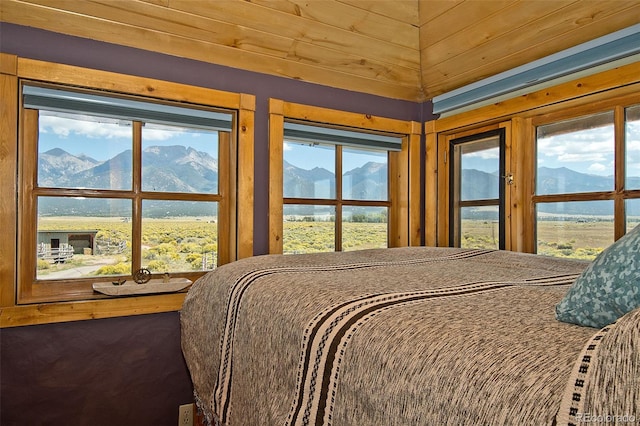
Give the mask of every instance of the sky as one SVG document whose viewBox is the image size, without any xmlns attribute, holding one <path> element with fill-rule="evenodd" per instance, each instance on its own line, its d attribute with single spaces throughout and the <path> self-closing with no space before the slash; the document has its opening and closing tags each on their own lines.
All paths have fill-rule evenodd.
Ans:
<svg viewBox="0 0 640 426">
<path fill-rule="evenodd" d="M 132 149 L 132 131 L 130 123 L 113 119 L 100 119 L 99 123 L 87 116 L 85 120 L 69 119 L 60 114 L 50 115 L 43 114 L 40 119 L 39 152 L 45 152 L 54 148 L 60 148 L 76 156 L 84 154 L 98 161 L 105 161 L 126 150 Z M 167 146 L 176 145 L 189 146 L 199 151 L 206 152 L 217 158 L 217 132 L 207 132 L 203 130 L 188 130 L 178 131 L 174 128 L 169 128 L 158 125 L 146 124 L 143 130 L 143 148 L 147 146 Z"/>
<path fill-rule="evenodd" d="M 316 167 L 324 168 L 335 173 L 335 150 L 333 146 L 329 145 L 317 145 L 311 146 L 299 143 L 284 142 L 283 151 L 284 160 L 300 168 L 309 169 Z M 345 147 L 343 150 L 343 173 L 358 167 L 360 167 L 369 162 L 385 163 L 387 157 L 386 152 L 376 152 L 360 149 L 356 149 Z"/>
<path fill-rule="evenodd" d="M 555 168 L 564 167 L 582 173 L 604 176 L 613 176 L 614 152 L 613 125 L 606 128 L 598 128 L 559 135 L 537 140 L 538 147 L 537 166 L 542 167 Z M 627 123 L 626 138 L 627 176 L 640 176 L 640 120 Z M 473 168 L 491 173 L 497 170 L 498 149 L 493 149 L 465 155 L 465 168 Z"/>
<path fill-rule="evenodd" d="M 56 115 L 46 115 L 41 116 L 39 152 L 43 152 L 56 147 L 75 155 L 85 154 L 99 161 L 104 161 L 131 147 L 131 127 L 108 119 L 101 122 L 72 120 Z M 538 140 L 539 152 L 537 160 L 538 166 L 552 168 L 565 167 L 583 173 L 605 176 L 613 175 L 613 126 L 607 126 L 550 137 Z M 210 143 L 214 139 L 218 142 L 215 131 L 210 139 L 204 131 L 183 132 L 169 131 L 148 125 L 144 129 L 143 143 L 148 146 L 157 145 L 179 145 L 190 146 L 197 150 L 211 153 L 218 145 Z M 317 166 L 333 171 L 333 151 L 319 146 L 312 147 L 295 143 L 284 143 L 284 159 L 297 166 L 310 169 Z M 627 176 L 640 176 L 640 120 L 628 122 L 626 128 Z M 466 155 L 467 167 L 495 173 L 497 149 Z M 345 155 L 343 169 L 346 171 L 362 165 L 369 161 L 380 162 L 384 161 L 384 155 L 368 153 L 361 150 L 359 155 Z"/>
</svg>

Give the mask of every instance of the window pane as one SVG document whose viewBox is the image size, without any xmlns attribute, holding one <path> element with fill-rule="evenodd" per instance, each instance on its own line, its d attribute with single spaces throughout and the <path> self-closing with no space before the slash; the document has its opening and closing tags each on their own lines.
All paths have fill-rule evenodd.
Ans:
<svg viewBox="0 0 640 426">
<path fill-rule="evenodd" d="M 142 265 L 153 273 L 201 271 L 214 269 L 217 264 L 218 253 L 217 210 L 217 202 L 168 201 L 144 200 L 142 206 Z"/>
<path fill-rule="evenodd" d="M 494 136 L 486 139 L 458 144 L 455 148 L 459 157 L 461 174 L 460 181 L 460 201 L 495 199 L 499 198 L 500 174 L 500 136 Z"/>
<path fill-rule="evenodd" d="M 626 109 L 626 134 L 625 138 L 626 142 L 626 180 L 625 187 L 627 190 L 640 189 L 640 104 Z"/>
<path fill-rule="evenodd" d="M 142 131 L 142 189 L 147 191 L 198 193 L 218 194 L 218 132 L 167 125 L 152 124 L 146 123 Z"/>
<path fill-rule="evenodd" d="M 335 199 L 335 146 L 320 144 L 307 144 L 285 141 L 283 156 L 284 160 L 283 169 L 283 196 L 289 198 L 312 198 Z"/>
<path fill-rule="evenodd" d="M 291 254 L 321 252 L 330 252 L 335 250 L 335 206 L 303 205 L 283 205 L 283 215 L 284 219 L 283 228 L 283 254 Z"/>
<path fill-rule="evenodd" d="M 38 197 L 37 247 L 37 279 L 43 280 L 93 277 L 131 274 L 131 201 L 119 199 L 101 199 L 58 197 Z"/>
<path fill-rule="evenodd" d="M 461 238 L 460 247 L 465 248 L 498 249 L 500 241 L 499 216 L 499 206 L 485 206 L 483 207 L 464 207 L 460 209 L 461 217 Z"/>
<path fill-rule="evenodd" d="M 38 187 L 80 188 L 124 190 L 132 188 L 132 129 L 131 122 L 106 118 L 93 117 L 79 114 L 53 112 L 41 110 L 39 117 L 38 156 Z"/>
<path fill-rule="evenodd" d="M 609 191 L 614 189 L 614 120 L 613 112 L 607 112 L 537 127 L 537 157 L 536 194 L 540 195 L 603 191 Z"/>
<path fill-rule="evenodd" d="M 343 222 L 342 239 L 342 251 L 349 251 L 378 248 L 386 248 L 388 245 L 388 210 L 386 207 L 344 207 L 342 217 Z"/>
<path fill-rule="evenodd" d="M 357 149 L 343 148 L 342 160 L 343 162 L 342 195 L 343 199 L 360 200 L 387 200 L 388 178 L 388 155 L 386 151 L 380 151 Z"/>
<path fill-rule="evenodd" d="M 540 203 L 537 206 L 536 230 L 537 236 L 537 254 L 592 260 L 605 248 L 613 243 L 614 233 L 614 224 L 613 220 L 614 206 L 613 201 L 586 201 L 578 202 Z"/>
<path fill-rule="evenodd" d="M 626 209 L 626 222 L 627 226 L 626 227 L 627 232 L 631 231 L 634 228 L 640 224 L 640 199 L 629 199 L 625 201 Z"/>
</svg>

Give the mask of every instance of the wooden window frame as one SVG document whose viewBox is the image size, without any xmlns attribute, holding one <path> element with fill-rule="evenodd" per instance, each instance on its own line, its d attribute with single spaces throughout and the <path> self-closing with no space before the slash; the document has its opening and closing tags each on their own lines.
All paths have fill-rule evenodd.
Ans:
<svg viewBox="0 0 640 426">
<path fill-rule="evenodd" d="M 496 126 L 507 125 L 507 158 L 506 167 L 510 167 L 514 179 L 505 201 L 508 207 L 505 213 L 511 226 L 506 227 L 507 250 L 535 253 L 535 212 L 533 204 L 534 190 L 532 179 L 535 173 L 535 127 L 532 120 L 541 120 L 546 114 L 558 114 L 566 119 L 579 115 L 579 111 L 595 110 L 609 104 L 635 104 L 630 99 L 637 99 L 640 92 L 640 61 L 606 71 L 581 77 L 506 100 L 502 100 L 479 108 L 425 122 L 425 207 L 424 224 L 426 245 L 448 245 L 448 202 L 443 202 L 449 189 L 442 175 L 449 173 L 441 156 L 450 138 L 490 129 Z M 616 224 L 616 239 L 620 236 L 621 228 Z"/>
<path fill-rule="evenodd" d="M 227 199 L 229 233 L 222 233 L 219 243 L 225 246 L 222 262 L 228 262 L 253 255 L 254 145 L 255 96 L 115 73 L 22 58 L 2 53 L 0 57 L 0 81 L 2 109 L 0 120 L 3 130 L 0 135 L 1 149 L 0 161 L 3 191 L 15 193 L 16 197 L 2 197 L 0 215 L 8 236 L 0 240 L 3 256 L 0 262 L 0 326 L 4 327 L 172 311 L 181 309 L 186 292 L 177 293 L 119 298 L 104 298 L 87 295 L 86 291 L 81 291 L 75 296 L 83 300 L 55 301 L 56 297 L 44 293 L 34 298 L 29 293 L 31 275 L 29 262 L 22 261 L 29 256 L 28 248 L 19 244 L 19 221 L 25 220 L 21 212 L 30 206 L 17 203 L 25 198 L 23 192 L 30 191 L 17 177 L 34 171 L 20 165 L 17 148 L 24 135 L 18 133 L 23 120 L 30 118 L 20 112 L 20 85 L 22 80 L 104 91 L 171 102 L 184 102 L 220 109 L 236 111 L 236 123 L 229 145 L 227 194 L 220 194 Z"/>
<path fill-rule="evenodd" d="M 346 127 L 358 130 L 399 134 L 404 135 L 401 151 L 389 153 L 389 195 L 388 202 L 375 202 L 376 206 L 389 206 L 389 231 L 388 247 L 396 247 L 412 245 L 420 245 L 421 240 L 420 205 L 421 201 L 420 190 L 420 148 L 421 126 L 416 122 L 399 120 L 293 103 L 271 98 L 269 104 L 269 253 L 280 255 L 283 251 L 283 159 L 284 123 L 286 119 L 302 120 L 314 123 Z M 326 204 L 337 205 L 341 204 L 341 200 L 289 199 L 304 204 Z M 367 202 L 350 202 L 349 205 L 367 205 Z M 335 239 L 340 238 L 338 231 Z M 337 224 L 340 218 L 336 217 Z"/>
<path fill-rule="evenodd" d="M 537 203 L 577 202 L 582 201 L 614 201 L 614 230 L 613 241 L 617 240 L 626 233 L 625 208 L 625 200 L 630 199 L 640 199 L 640 189 L 628 190 L 624 189 L 625 177 L 625 111 L 627 107 L 640 105 L 638 94 L 620 96 L 599 100 L 570 108 L 563 111 L 556 111 L 532 117 L 530 121 L 532 136 L 533 140 L 537 142 L 536 137 L 536 131 L 537 127 L 562 121 L 584 117 L 595 114 L 606 112 L 613 112 L 614 140 L 614 188 L 609 191 L 595 191 L 585 192 L 537 195 L 533 186 L 531 191 L 532 209 L 531 219 L 534 224 L 534 235 L 537 228 L 535 213 Z M 532 143 L 533 149 L 530 157 L 532 161 L 531 169 L 536 173 L 537 143 Z"/>
</svg>

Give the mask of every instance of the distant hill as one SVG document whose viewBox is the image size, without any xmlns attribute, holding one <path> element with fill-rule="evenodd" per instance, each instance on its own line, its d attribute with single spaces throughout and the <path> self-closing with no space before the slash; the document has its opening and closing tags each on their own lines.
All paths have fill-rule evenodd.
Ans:
<svg viewBox="0 0 640 426">
<path fill-rule="evenodd" d="M 218 161 L 206 153 L 185 146 L 152 146 L 143 151 L 142 185 L 144 190 L 151 191 L 195 192 L 205 193 L 216 191 L 218 180 Z M 132 154 L 130 150 L 122 152 L 110 159 L 103 162 L 84 156 L 75 156 L 61 149 L 57 148 L 40 154 L 39 171 L 39 186 L 80 187 L 100 189 L 130 189 L 132 172 Z"/>
<path fill-rule="evenodd" d="M 297 198 L 335 198 L 335 174 L 327 169 L 317 167 L 308 170 L 297 167 L 285 161 L 283 165 L 284 197 Z M 387 181 L 388 167 L 385 163 L 368 162 L 362 166 L 345 172 L 343 179 L 345 183 L 342 197 L 346 199 L 371 200 L 387 199 Z"/>
<path fill-rule="evenodd" d="M 209 193 L 217 191 L 218 179 L 218 162 L 207 153 L 183 146 L 152 146 L 142 152 L 143 159 L 142 180 L 143 191 L 155 191 Z M 110 159 L 101 162 L 86 156 L 75 156 L 59 148 L 55 148 L 39 155 L 38 185 L 68 188 L 80 188 L 126 190 L 131 189 L 132 164 L 132 154 L 130 150 L 123 151 Z M 131 202 L 117 200 L 84 200 L 80 205 L 77 201 L 65 198 L 44 198 L 38 206 L 41 215 L 58 215 L 62 214 L 127 216 L 131 216 Z M 202 203 L 184 203 L 183 215 L 213 215 L 210 206 Z M 145 203 L 145 213 L 149 216 L 164 216 L 167 211 L 167 203 L 159 201 L 150 201 Z"/>
<path fill-rule="evenodd" d="M 143 150 L 143 189 L 149 191 L 166 191 L 208 193 L 216 191 L 218 183 L 218 161 L 206 153 L 185 146 L 154 146 Z M 76 156 L 58 148 L 39 154 L 39 186 L 80 187 L 103 189 L 130 189 L 130 177 L 132 173 L 132 152 L 127 150 L 106 161 L 98 161 L 86 156 Z M 334 198 L 336 193 L 334 173 L 324 168 L 303 169 L 285 161 L 283 166 L 284 196 L 294 198 Z M 581 173 L 564 167 L 555 169 L 542 167 L 538 169 L 537 185 L 540 193 L 549 194 L 594 191 L 607 191 L 613 189 L 613 178 Z M 344 199 L 367 199 L 378 200 L 387 198 L 387 164 L 369 162 L 360 167 L 344 172 L 345 187 L 343 195 Z M 39 204 L 40 214 L 56 214 L 99 215 L 103 214 L 129 216 L 131 207 L 129 201 L 84 200 L 80 205 L 76 200 L 48 197 Z M 462 200 L 498 198 L 498 173 L 489 173 L 473 169 L 464 169 L 463 174 Z M 611 203 L 595 202 L 583 202 L 564 205 L 558 204 L 539 204 L 539 212 L 590 215 L 612 215 Z M 146 213 L 156 216 L 166 215 L 166 203 L 149 201 L 145 206 Z M 185 214 L 211 214 L 203 203 L 190 203 Z M 631 187 L 640 188 L 640 177 L 632 177 L 628 182 Z"/>
<path fill-rule="evenodd" d="M 557 168 L 540 167 L 538 170 L 536 186 L 538 194 L 546 194 L 571 193 L 601 191 L 609 191 L 614 189 L 614 183 L 613 176 L 603 176 L 581 173 L 572 170 L 565 167 Z"/>
<path fill-rule="evenodd" d="M 610 191 L 614 189 L 614 180 L 612 176 L 602 176 L 577 172 L 565 167 L 555 168 L 539 167 L 536 183 L 537 193 L 546 195 L 555 194 L 566 194 L 599 191 Z M 498 173 L 488 173 L 473 169 L 464 169 L 463 174 L 463 186 L 461 190 L 463 200 L 498 198 Z M 604 201 L 586 201 L 577 203 L 544 203 L 538 205 L 538 211 L 543 213 L 581 215 L 594 215 L 601 216 L 613 214 L 613 203 Z M 630 188 L 640 188 L 640 177 L 629 177 L 627 184 Z"/>
</svg>

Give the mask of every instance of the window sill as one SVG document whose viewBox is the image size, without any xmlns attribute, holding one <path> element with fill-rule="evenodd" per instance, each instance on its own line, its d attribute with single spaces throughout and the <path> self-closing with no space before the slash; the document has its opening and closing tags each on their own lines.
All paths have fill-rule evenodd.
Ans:
<svg viewBox="0 0 640 426">
<path fill-rule="evenodd" d="M 4 328 L 62 322 L 96 319 L 176 311 L 181 309 L 186 292 L 168 294 L 128 297 L 81 301 L 32 304 L 0 308 L 0 328 Z"/>
</svg>

